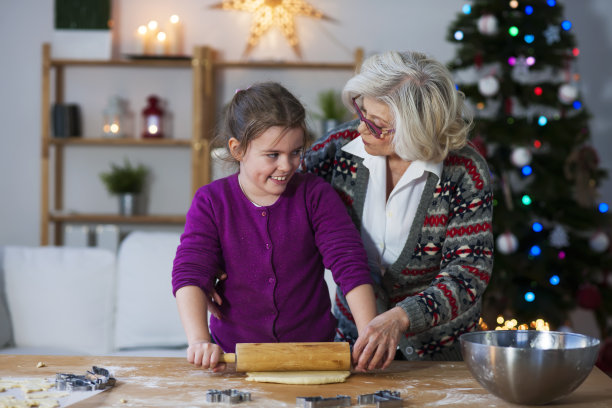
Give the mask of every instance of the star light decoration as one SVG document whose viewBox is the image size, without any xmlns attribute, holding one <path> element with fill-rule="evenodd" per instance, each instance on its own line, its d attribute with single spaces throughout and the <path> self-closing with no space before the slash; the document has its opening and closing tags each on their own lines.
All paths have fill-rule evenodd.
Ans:
<svg viewBox="0 0 612 408">
<path fill-rule="evenodd" d="M 245 11 L 253 13 L 253 19 L 247 44 L 243 55 L 247 56 L 259 42 L 260 38 L 274 26 L 278 26 L 282 31 L 287 40 L 297 56 L 301 58 L 301 52 L 298 39 L 295 28 L 295 16 L 302 15 L 318 19 L 333 20 L 333 19 L 325 15 L 303 0 L 225 0 L 209 7 L 213 8 L 227 10 L 234 10 Z"/>
</svg>

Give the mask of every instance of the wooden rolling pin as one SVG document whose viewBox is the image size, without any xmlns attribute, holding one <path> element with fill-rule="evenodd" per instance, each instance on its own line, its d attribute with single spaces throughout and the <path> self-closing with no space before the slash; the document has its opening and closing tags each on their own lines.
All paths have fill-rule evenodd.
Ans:
<svg viewBox="0 0 612 408">
<path fill-rule="evenodd" d="M 219 362 L 236 363 L 236 372 L 271 371 L 350 371 L 351 365 L 350 345 L 345 342 L 306 342 L 304 343 L 242 343 L 236 344 L 236 352 L 222 354 Z"/>
</svg>

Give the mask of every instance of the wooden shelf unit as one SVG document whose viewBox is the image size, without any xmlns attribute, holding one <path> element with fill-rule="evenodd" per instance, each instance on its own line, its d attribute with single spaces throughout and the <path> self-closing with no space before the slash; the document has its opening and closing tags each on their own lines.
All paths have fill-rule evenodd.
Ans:
<svg viewBox="0 0 612 408">
<path fill-rule="evenodd" d="M 346 70 L 357 71 L 363 60 L 363 51 L 360 47 L 355 50 L 354 61 L 347 63 L 303 62 L 268 62 L 224 61 L 218 60 L 216 50 L 207 46 L 196 46 L 190 59 L 144 59 L 96 60 L 51 59 L 51 45 L 47 43 L 42 46 L 42 91 L 41 114 L 42 135 L 41 158 L 41 217 L 40 239 L 41 245 L 49 245 L 49 226 L 54 225 L 54 245 L 62 245 L 62 230 L 65 223 L 167 224 L 181 224 L 185 222 L 185 215 L 149 215 L 125 216 L 108 214 L 63 213 L 63 185 L 64 149 L 73 146 L 128 146 L 136 148 L 149 147 L 189 147 L 191 151 L 191 195 L 195 194 L 199 187 L 211 181 L 211 142 L 214 136 L 216 113 L 216 84 L 218 71 L 225 69 L 287 69 L 310 70 Z M 51 76 L 53 71 L 55 85 L 54 102 L 60 103 L 64 102 L 65 67 L 77 67 L 119 67 L 140 69 L 153 68 L 177 68 L 192 69 L 192 100 L 193 118 L 191 139 L 144 139 L 126 138 L 120 139 L 83 137 L 77 138 L 51 138 L 50 114 L 51 108 Z M 54 200 L 52 208 L 50 201 L 50 188 L 54 190 Z M 50 180 L 50 171 L 51 161 L 54 167 L 54 178 Z"/>
</svg>

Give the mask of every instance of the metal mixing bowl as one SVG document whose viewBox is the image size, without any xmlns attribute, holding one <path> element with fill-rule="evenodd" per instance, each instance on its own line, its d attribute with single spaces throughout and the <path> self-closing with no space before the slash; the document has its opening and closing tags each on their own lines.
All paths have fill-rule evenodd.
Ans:
<svg viewBox="0 0 612 408">
<path fill-rule="evenodd" d="M 562 332 L 501 330 L 466 333 L 460 337 L 460 341 L 463 357 L 469 369 L 477 381 L 492 394 L 509 402 L 520 404 L 545 404 L 569 394 L 581 384 L 591 371 L 597 358 L 600 340 L 580 334 Z"/>
</svg>

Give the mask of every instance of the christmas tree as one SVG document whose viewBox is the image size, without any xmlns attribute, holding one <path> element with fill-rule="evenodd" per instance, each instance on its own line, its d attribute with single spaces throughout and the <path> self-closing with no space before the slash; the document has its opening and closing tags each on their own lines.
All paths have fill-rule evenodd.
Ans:
<svg viewBox="0 0 612 408">
<path fill-rule="evenodd" d="M 603 338 L 611 335 L 608 318 L 612 309 L 612 258 L 610 250 L 610 215 L 607 204 L 599 199 L 597 188 L 606 174 L 598 165 L 597 153 L 589 144 L 589 114 L 580 97 L 580 77 L 574 66 L 580 52 L 576 45 L 571 21 L 564 19 L 562 4 L 554 0 L 505 1 L 495 0 L 475 0 L 463 7 L 449 27 L 447 39 L 456 45 L 456 55 L 449 65 L 455 77 L 458 89 L 464 93 L 475 114 L 472 142 L 486 158 L 489 164 L 494 188 L 494 232 L 496 239 L 493 275 L 484 296 L 483 311 L 484 327 L 491 329 L 503 324 L 505 328 L 536 328 L 536 321 L 554 331 L 568 324 L 570 312 L 578 307 L 593 309 Z"/>
</svg>

